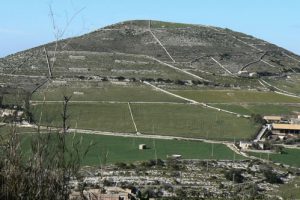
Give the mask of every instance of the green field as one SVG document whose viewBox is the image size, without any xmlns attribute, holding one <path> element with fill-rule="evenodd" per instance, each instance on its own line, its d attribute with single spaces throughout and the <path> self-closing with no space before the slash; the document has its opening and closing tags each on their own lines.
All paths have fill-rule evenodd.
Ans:
<svg viewBox="0 0 300 200">
<path fill-rule="evenodd" d="M 133 104 L 132 109 L 136 124 L 139 131 L 146 134 L 155 134 L 179 136 L 188 137 L 203 138 L 221 140 L 245 139 L 250 137 L 256 132 L 256 126 L 250 120 L 214 110 L 195 105 L 164 105 L 142 104 Z"/>
<path fill-rule="evenodd" d="M 129 110 L 127 104 L 116 104 L 104 103 L 84 104 L 80 104 L 70 103 L 68 109 L 69 107 L 69 123 L 71 126 L 71 128 L 75 128 L 95 130 L 117 132 L 134 132 L 134 128 L 130 116 Z M 32 112 L 34 116 L 35 121 L 39 122 L 41 110 L 43 111 L 42 113 L 41 124 L 51 126 L 57 126 L 62 127 L 62 120 L 61 116 L 62 110 L 62 104 L 51 104 L 41 105 L 32 106 Z"/>
<path fill-rule="evenodd" d="M 257 102 L 274 103 L 300 103 L 300 98 L 289 97 L 271 92 L 262 92 L 246 90 L 172 90 L 171 92 L 187 98 L 195 100 L 199 102 L 212 103 L 253 103 Z"/>
<path fill-rule="evenodd" d="M 236 103 L 238 104 L 211 104 L 211 105 L 219 108 L 246 115 L 256 114 L 265 115 L 284 115 L 293 114 L 296 112 L 300 112 L 300 105 L 290 105 L 270 104 L 254 104 L 256 103 L 250 104 L 246 104 L 242 103 L 240 104 Z"/>
<path fill-rule="evenodd" d="M 284 153 L 280 154 L 279 153 L 269 154 L 269 159 L 272 161 L 276 162 L 293 166 L 298 167 L 300 167 L 300 161 L 299 157 L 300 153 L 300 149 L 293 149 L 285 148 L 284 151 Z M 267 159 L 268 159 L 268 154 L 264 153 L 258 154 L 260 153 L 249 153 L 252 155 L 260 158 Z"/>
<path fill-rule="evenodd" d="M 256 132 L 257 128 L 250 120 L 214 110 L 195 105 L 183 104 L 136 104 L 132 103 L 131 107 L 138 131 L 144 134 L 152 134 L 167 135 L 189 137 L 224 140 L 243 139 L 249 138 Z M 103 131 L 118 132 L 133 133 L 134 129 L 127 103 L 121 104 L 99 103 L 88 104 L 72 103 L 69 106 L 70 124 L 72 128 L 86 129 Z M 50 126 L 61 126 L 62 122 L 60 114 L 62 110 L 62 104 L 48 104 L 32 106 L 32 112 L 37 123 L 42 109 L 42 124 Z"/>
<path fill-rule="evenodd" d="M 63 95 L 72 96 L 71 100 L 76 101 L 119 101 L 128 102 L 132 101 L 155 102 L 185 102 L 180 99 L 163 93 L 158 91 L 153 90 L 151 87 L 139 84 L 120 85 L 116 85 L 111 83 L 95 83 L 95 85 L 84 86 L 82 82 L 72 82 L 70 86 L 50 87 L 42 89 L 32 95 L 32 100 L 43 100 L 45 95 L 46 101 L 54 101 L 63 100 Z M 82 94 L 74 94 L 74 92 L 82 92 Z"/>
<path fill-rule="evenodd" d="M 155 159 L 155 154 L 154 145 L 155 143 L 157 158 L 166 159 L 167 155 L 178 154 L 182 155 L 183 159 L 234 159 L 234 152 L 232 151 L 224 145 L 220 144 L 213 144 L 191 141 L 169 140 L 154 139 L 134 138 L 127 137 L 107 136 L 87 134 L 76 134 L 75 141 L 80 139 L 82 136 L 82 142 L 81 147 L 83 151 L 88 147 L 91 141 L 95 144 L 88 153 L 82 164 L 85 165 L 100 165 L 103 160 L 104 155 L 107 155 L 107 163 L 124 162 L 143 161 L 151 159 Z M 23 135 L 22 143 L 28 154 L 30 144 L 30 139 L 32 135 Z M 142 150 L 138 150 L 138 144 L 146 144 L 149 149 Z M 67 142 L 69 146 L 71 146 L 73 134 L 67 135 Z M 238 155 L 235 155 L 235 159 L 245 159 Z M 213 150 L 213 157 L 212 154 L 212 148 Z"/>
</svg>

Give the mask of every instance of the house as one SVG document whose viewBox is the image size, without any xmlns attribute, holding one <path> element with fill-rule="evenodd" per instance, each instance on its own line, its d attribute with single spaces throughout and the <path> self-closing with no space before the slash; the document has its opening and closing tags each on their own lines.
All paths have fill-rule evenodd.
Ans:
<svg viewBox="0 0 300 200">
<path fill-rule="evenodd" d="M 265 116 L 262 118 L 268 122 L 266 123 L 280 123 L 278 122 L 282 121 L 282 117 L 280 116 Z"/>
<path fill-rule="evenodd" d="M 295 116 L 292 118 L 290 120 L 292 124 L 300 124 L 300 113 L 297 113 L 296 116 Z"/>
<path fill-rule="evenodd" d="M 139 150 L 143 150 L 147 148 L 146 144 L 139 144 Z"/>
<path fill-rule="evenodd" d="M 280 135 L 293 134 L 299 134 L 300 136 L 300 124 L 283 124 L 273 123 L 272 126 L 272 134 Z"/>
<path fill-rule="evenodd" d="M 250 148 L 251 146 L 252 148 L 252 143 L 250 142 L 240 141 L 239 146 L 241 149 L 241 150 L 245 150 Z"/>
</svg>

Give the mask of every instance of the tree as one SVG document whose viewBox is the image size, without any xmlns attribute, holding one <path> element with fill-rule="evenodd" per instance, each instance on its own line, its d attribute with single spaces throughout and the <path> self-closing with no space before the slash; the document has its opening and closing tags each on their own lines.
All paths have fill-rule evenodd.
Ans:
<svg viewBox="0 0 300 200">
<path fill-rule="evenodd" d="M 14 123 L 10 132 L 6 139 L 1 138 L 0 145 L 0 178 L 1 182 L 0 193 L 0 199 L 35 199 L 39 200 L 50 199 L 69 199 L 69 195 L 71 191 L 69 184 L 70 177 L 76 177 L 78 181 L 82 178 L 79 172 L 81 162 L 87 154 L 89 150 L 93 145 L 91 142 L 87 149 L 81 149 L 82 141 L 73 137 L 72 145 L 67 145 L 65 133 L 67 129 L 65 128 L 63 132 L 49 132 L 46 134 L 41 134 L 40 130 L 38 129 L 36 134 L 32 135 L 30 143 L 30 150 L 25 152 L 32 152 L 28 154 L 24 153 L 24 147 L 21 136 L 16 131 L 16 126 Z M 67 102 L 63 108 L 63 112 L 67 114 Z"/>
<path fill-rule="evenodd" d="M 264 176 L 265 176 L 267 182 L 273 184 L 282 184 L 283 182 L 279 176 L 274 172 L 270 169 L 266 169 L 264 172 Z"/>
<path fill-rule="evenodd" d="M 263 118 L 260 114 L 251 114 L 251 119 L 252 119 L 254 123 L 261 124 L 261 125 L 266 124 L 266 120 L 264 119 Z"/>
<path fill-rule="evenodd" d="M 242 171 L 238 169 L 230 169 L 230 170 L 225 172 L 225 177 L 227 180 L 234 181 L 236 183 L 242 183 L 244 181 L 244 177 L 242 175 Z"/>
</svg>

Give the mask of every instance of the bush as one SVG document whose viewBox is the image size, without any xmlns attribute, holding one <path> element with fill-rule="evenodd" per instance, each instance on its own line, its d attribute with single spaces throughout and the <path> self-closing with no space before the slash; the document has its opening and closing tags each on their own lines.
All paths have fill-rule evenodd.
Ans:
<svg viewBox="0 0 300 200">
<path fill-rule="evenodd" d="M 30 153 L 25 154 L 22 148 L 20 135 L 16 133 L 16 126 L 13 126 L 12 129 L 6 139 L 0 138 L 0 153 L 1 151 L 0 158 L 0 199 L 35 199 L 39 200 L 48 199 L 68 199 L 71 191 L 69 183 L 70 178 L 82 179 L 79 173 L 81 160 L 83 159 L 89 150 L 89 148 L 83 151 L 80 149 L 82 140 L 73 141 L 71 146 L 67 146 L 66 141 L 66 132 L 68 128 L 66 125 L 67 113 L 67 103 L 69 98 L 65 98 L 62 117 L 63 121 L 63 132 L 50 133 L 46 134 L 41 134 L 38 129 L 37 133 L 32 136 L 30 150 L 25 151 Z M 80 191 L 82 192 L 84 188 Z"/>
<path fill-rule="evenodd" d="M 242 171 L 238 169 L 230 169 L 230 170 L 225 172 L 225 178 L 230 181 L 234 181 L 236 183 L 243 183 L 244 179 L 244 177 L 242 175 Z"/>
<path fill-rule="evenodd" d="M 259 114 L 251 114 L 251 119 L 252 119 L 254 123 L 261 124 L 261 125 L 266 124 L 265 118 L 264 120 L 263 117 Z"/>
<path fill-rule="evenodd" d="M 282 184 L 283 182 L 279 176 L 274 172 L 270 169 L 268 169 L 264 171 L 264 175 L 266 179 L 267 182 L 273 184 Z"/>
</svg>

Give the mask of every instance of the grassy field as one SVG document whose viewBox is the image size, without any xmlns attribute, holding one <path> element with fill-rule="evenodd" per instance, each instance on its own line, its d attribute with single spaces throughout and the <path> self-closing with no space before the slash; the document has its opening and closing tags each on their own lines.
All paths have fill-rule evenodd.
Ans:
<svg viewBox="0 0 300 200">
<path fill-rule="evenodd" d="M 151 159 L 155 159 L 154 143 L 156 148 L 157 158 L 166 159 L 167 155 L 178 154 L 182 155 L 184 159 L 233 159 L 235 153 L 224 145 L 220 144 L 212 144 L 200 142 L 172 140 L 166 140 L 135 138 L 111 136 L 106 136 L 87 134 L 76 134 L 75 140 L 79 140 L 82 136 L 82 142 L 81 147 L 83 151 L 87 148 L 91 141 L 95 144 L 88 153 L 82 164 L 85 165 L 100 165 L 103 160 L 104 155 L 107 155 L 107 163 L 124 162 L 142 161 Z M 30 139 L 31 135 L 23 135 L 22 143 L 28 154 L 30 144 Z M 138 150 L 138 144 L 146 144 L 149 149 L 142 150 Z M 67 142 L 69 146 L 72 142 L 73 134 L 67 135 Z M 236 155 L 236 159 L 243 159 L 243 157 Z M 212 147 L 213 149 L 213 157 L 212 154 Z"/>
<path fill-rule="evenodd" d="M 293 166 L 298 167 L 300 167 L 300 161 L 299 157 L 300 151 L 299 149 L 292 149 L 286 148 L 285 150 L 284 148 L 284 153 L 280 154 L 270 154 L 269 157 L 270 160 L 276 162 Z M 268 154 L 264 153 L 261 154 L 257 153 L 251 153 L 251 155 L 262 158 L 267 159 L 268 159 Z"/>
<path fill-rule="evenodd" d="M 241 102 L 248 103 L 262 102 L 271 103 L 300 103 L 300 98 L 289 97 L 271 92 L 264 92 L 241 90 L 184 90 L 172 90 L 173 93 L 183 96 L 187 98 L 195 100 L 200 102 L 213 103 L 243 103 Z"/>
<path fill-rule="evenodd" d="M 291 105 L 286 105 L 266 104 L 245 104 L 241 103 L 243 104 L 212 104 L 213 106 L 231 111 L 247 115 L 255 114 L 268 115 L 283 115 L 294 114 L 294 112 L 300 112 L 300 104 L 299 106 Z"/>
<path fill-rule="evenodd" d="M 195 105 L 181 104 L 136 104 L 132 103 L 131 106 L 134 118 L 137 125 L 138 131 L 144 134 L 151 134 L 168 135 L 201 138 L 224 140 L 243 139 L 251 137 L 256 131 L 256 126 L 249 120 L 232 115 Z M 87 129 L 103 131 L 118 132 L 123 132 L 127 133 L 134 132 L 134 129 L 127 104 L 121 104 L 99 103 L 87 104 L 71 103 L 69 107 L 70 123 L 72 128 L 76 127 L 82 129 Z M 32 106 L 32 110 L 36 121 L 38 121 L 42 109 L 43 111 L 41 124 L 52 126 L 61 126 L 61 118 L 60 114 L 62 109 L 62 104 L 47 104 L 43 106 L 41 105 Z"/>
<path fill-rule="evenodd" d="M 90 87 L 86 87 L 79 82 L 69 83 L 72 85 L 65 87 L 51 87 L 40 90 L 33 95 L 32 100 L 43 100 L 45 94 L 45 96 L 47 101 L 62 100 L 64 95 L 72 96 L 71 100 L 82 101 L 122 101 L 126 102 L 133 101 L 159 102 L 183 102 L 182 100 L 152 89 L 148 86 L 140 84 L 131 84 L 123 86 L 124 85 L 117 85 L 110 83 L 95 83 L 95 85 L 90 85 Z M 81 92 L 82 94 L 77 95 L 73 92 Z"/>
<path fill-rule="evenodd" d="M 238 117 L 233 115 L 194 105 L 162 105 L 140 104 L 132 104 L 132 109 L 136 124 L 139 131 L 143 133 L 154 134 L 169 135 L 189 137 L 215 139 L 220 140 L 224 139 L 227 140 L 240 139 L 245 139 L 250 137 L 255 133 L 256 129 L 255 125 L 250 120 Z"/>
<path fill-rule="evenodd" d="M 77 128 L 96 130 L 118 132 L 133 132 L 134 130 L 130 116 L 129 110 L 127 104 L 112 104 L 106 103 L 84 104 L 76 104 L 71 103 L 69 106 L 69 116 L 70 114 L 69 122 L 72 128 L 79 127 Z M 62 104 L 46 104 L 45 106 L 41 105 L 32 106 L 32 111 L 36 122 L 38 122 L 40 117 L 41 109 L 43 112 L 41 121 L 43 125 L 54 126 L 62 126 L 61 114 L 62 112 Z"/>
</svg>

